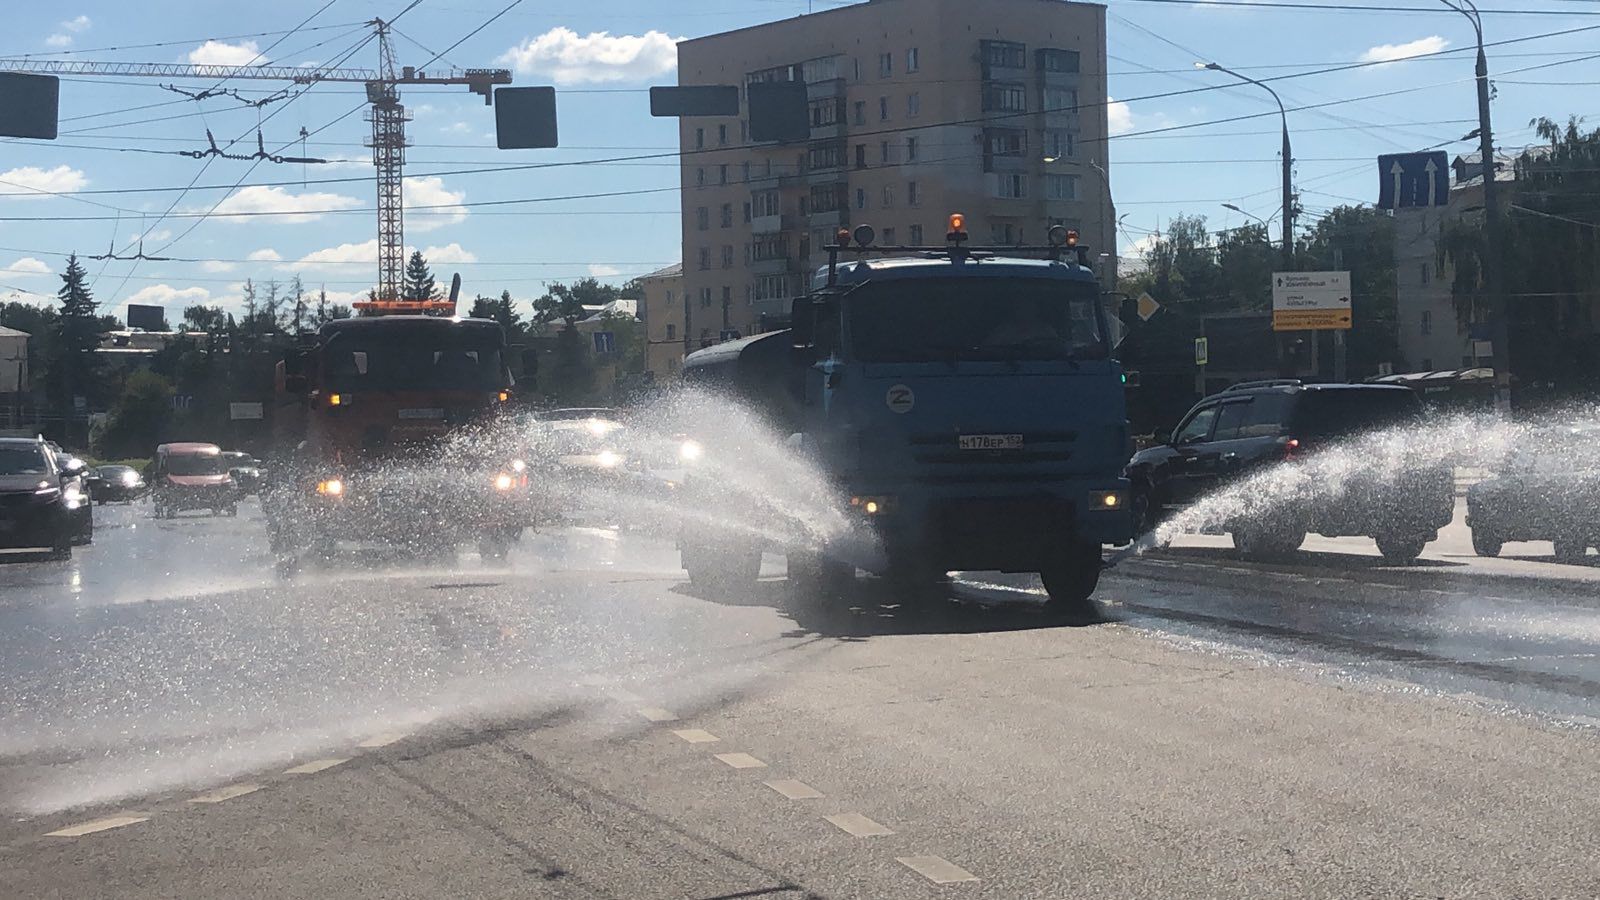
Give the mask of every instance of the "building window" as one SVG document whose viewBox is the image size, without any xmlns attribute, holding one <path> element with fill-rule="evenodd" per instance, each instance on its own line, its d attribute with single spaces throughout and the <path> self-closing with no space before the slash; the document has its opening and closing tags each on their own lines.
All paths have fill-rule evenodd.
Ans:
<svg viewBox="0 0 1600 900">
<path fill-rule="evenodd" d="M 722 268 L 726 269 L 730 269 L 734 267 L 734 249 L 732 245 L 724 245 L 722 249 Z"/>
<path fill-rule="evenodd" d="M 721 302 L 724 309 L 730 307 L 732 302 L 732 291 L 731 286 L 723 286 L 721 289 Z"/>
<path fill-rule="evenodd" d="M 909 181 L 907 184 L 907 204 L 911 207 L 919 207 L 921 201 L 919 185 L 918 181 Z"/>
<path fill-rule="evenodd" d="M 710 252 L 709 248 L 703 247 L 698 249 L 698 268 L 703 271 L 710 269 Z"/>
<path fill-rule="evenodd" d="M 920 92 L 912 92 L 907 95 L 907 117 L 914 118 L 920 115 Z"/>
<path fill-rule="evenodd" d="M 844 185 L 817 185 L 812 187 L 809 195 L 811 212 L 817 214 L 836 211 L 841 208 L 847 203 Z"/>
<path fill-rule="evenodd" d="M 1026 69 L 1026 45 L 1021 43 L 1002 41 L 981 41 L 981 52 L 983 64 L 988 67 Z"/>
<path fill-rule="evenodd" d="M 988 158 L 1019 158 L 1025 155 L 1027 148 L 1027 132 L 1020 129 L 991 128 L 985 130 L 985 150 Z"/>
<path fill-rule="evenodd" d="M 995 173 L 996 182 L 994 196 L 1003 199 L 1023 199 L 1027 196 L 1025 175 L 1016 173 Z"/>
<path fill-rule="evenodd" d="M 696 214 L 697 230 L 701 231 L 705 231 L 709 229 L 709 211 L 708 207 L 697 207 Z"/>
<path fill-rule="evenodd" d="M 788 293 L 786 276 L 781 274 L 758 276 L 754 283 L 751 296 L 754 301 L 760 301 L 784 299 Z"/>
<path fill-rule="evenodd" d="M 911 73 L 918 72 L 920 67 L 919 58 L 919 52 L 918 48 L 914 47 L 906 50 L 906 72 Z"/>
<path fill-rule="evenodd" d="M 712 300 L 712 293 L 709 287 L 701 288 L 701 305 L 703 308 L 711 306 Z"/>
<path fill-rule="evenodd" d="M 1014 225 L 1009 223 L 991 223 L 991 243 L 998 245 L 1007 245 L 1016 243 L 1017 231 Z"/>
<path fill-rule="evenodd" d="M 808 102 L 808 109 L 811 127 L 818 128 L 836 125 L 840 123 L 843 112 L 842 108 L 843 100 L 837 97 L 827 97 Z"/>
<path fill-rule="evenodd" d="M 867 207 L 867 195 L 865 189 L 859 187 L 855 189 L 855 208 L 858 210 L 865 210 Z"/>
<path fill-rule="evenodd" d="M 781 193 L 775 190 L 761 192 L 753 195 L 756 216 L 763 217 L 778 216 L 781 211 Z"/>
<path fill-rule="evenodd" d="M 893 62 L 893 53 L 882 53 L 879 59 L 879 72 L 880 78 L 887 78 L 892 76 Z"/>
<path fill-rule="evenodd" d="M 918 159 L 919 149 L 918 137 L 913 136 L 909 136 L 906 141 L 906 162 L 913 162 Z"/>
<path fill-rule="evenodd" d="M 1072 132 L 1058 129 L 1050 129 L 1045 132 L 1045 156 L 1052 159 L 1070 158 L 1074 156 L 1075 150 L 1075 142 Z"/>
<path fill-rule="evenodd" d="M 887 246 L 897 246 L 897 233 L 895 227 L 886 227 L 883 232 L 883 243 Z"/>
<path fill-rule="evenodd" d="M 722 124 L 718 126 L 718 139 L 719 145 L 724 146 L 728 145 L 728 129 L 726 124 Z"/>
<path fill-rule="evenodd" d="M 676 326 L 672 323 L 668 323 L 666 326 L 666 340 L 672 340 L 676 339 Z"/>
<path fill-rule="evenodd" d="M 1076 112 L 1078 105 L 1078 91 L 1074 88 L 1067 88 L 1046 86 L 1043 90 L 1043 109 L 1047 112 Z"/>
<path fill-rule="evenodd" d="M 705 145 L 705 133 L 704 128 L 695 128 L 695 149 L 703 149 Z"/>
<path fill-rule="evenodd" d="M 894 208 L 894 189 L 892 185 L 884 185 L 882 195 L 882 208 L 887 210 Z"/>
<path fill-rule="evenodd" d="M 857 126 L 862 126 L 866 125 L 866 101 L 855 101 L 853 107 L 853 123 Z"/>
<path fill-rule="evenodd" d="M 890 150 L 890 142 L 886 140 L 880 142 L 880 162 L 886 164 L 890 162 L 891 155 Z"/>
<path fill-rule="evenodd" d="M 725 163 L 719 166 L 719 179 L 721 185 L 727 185 L 729 182 L 729 174 L 728 167 Z"/>
<path fill-rule="evenodd" d="M 843 163 L 843 145 L 839 143 L 824 143 L 811 146 L 808 151 L 807 163 L 809 171 L 814 171 L 840 168 Z"/>
<path fill-rule="evenodd" d="M 706 183 L 705 168 L 699 167 L 696 174 L 697 185 L 703 187 Z"/>
<path fill-rule="evenodd" d="M 733 225 L 733 207 L 731 203 L 724 203 L 721 207 L 720 223 L 722 228 L 731 228 Z"/>
<path fill-rule="evenodd" d="M 742 179 L 744 183 L 748 183 L 751 179 L 751 164 L 748 160 L 742 163 Z"/>
<path fill-rule="evenodd" d="M 1431 335 L 1432 331 L 1432 318 L 1431 311 L 1423 310 L 1420 315 L 1420 320 L 1419 331 L 1421 335 L 1426 336 Z"/>
<path fill-rule="evenodd" d="M 743 224 L 751 224 L 753 212 L 752 203 L 747 201 L 743 203 Z"/>
<path fill-rule="evenodd" d="M 1431 265 L 1427 262 L 1422 262 L 1419 267 L 1419 273 L 1420 283 L 1425 286 L 1430 284 L 1431 280 Z"/>
<path fill-rule="evenodd" d="M 867 148 L 865 144 L 857 144 L 855 147 L 855 167 L 858 169 L 863 169 L 867 167 Z"/>
<path fill-rule="evenodd" d="M 886 95 L 880 98 L 880 121 L 888 121 L 890 117 L 889 99 Z"/>
<path fill-rule="evenodd" d="M 914 224 L 909 227 L 909 241 L 912 246 L 922 246 L 924 238 L 923 226 Z"/>
<path fill-rule="evenodd" d="M 1077 51 L 1047 48 L 1038 50 L 1038 65 L 1041 70 L 1052 73 L 1078 73 L 1080 69 L 1080 57 Z"/>
<path fill-rule="evenodd" d="M 1077 200 L 1077 182 L 1078 176 L 1061 174 L 1047 174 L 1046 179 L 1046 198 L 1052 200 Z"/>
<path fill-rule="evenodd" d="M 990 82 L 983 86 L 983 111 L 1018 112 L 1025 112 L 1027 107 L 1026 99 L 1027 92 L 1024 84 L 1011 82 Z"/>
</svg>

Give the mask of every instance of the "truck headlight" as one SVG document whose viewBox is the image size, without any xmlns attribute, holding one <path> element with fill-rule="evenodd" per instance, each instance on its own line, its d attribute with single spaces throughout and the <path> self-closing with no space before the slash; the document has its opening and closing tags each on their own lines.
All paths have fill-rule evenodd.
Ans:
<svg viewBox="0 0 1600 900">
<path fill-rule="evenodd" d="M 693 440 L 685 440 L 680 445 L 678 453 L 680 460 L 684 462 L 695 462 L 702 458 L 704 454 L 704 449 L 702 445 Z"/>
<path fill-rule="evenodd" d="M 497 490 L 503 492 L 510 491 L 515 486 L 516 480 L 512 475 L 505 473 L 499 473 L 494 480 L 494 485 Z"/>
<path fill-rule="evenodd" d="M 851 496 L 850 505 L 870 518 L 887 513 L 893 506 L 893 498 L 886 496 Z"/>
<path fill-rule="evenodd" d="M 620 466 L 624 460 L 620 454 L 610 450 L 603 450 L 596 456 L 595 460 L 598 465 L 603 468 L 610 469 Z"/>
<path fill-rule="evenodd" d="M 345 492 L 345 486 L 341 479 L 333 478 L 320 481 L 317 485 L 316 490 L 319 495 L 338 498 L 342 496 Z"/>
<path fill-rule="evenodd" d="M 1127 506 L 1127 499 L 1122 491 L 1098 491 L 1088 494 L 1089 510 L 1108 511 L 1121 510 Z"/>
</svg>

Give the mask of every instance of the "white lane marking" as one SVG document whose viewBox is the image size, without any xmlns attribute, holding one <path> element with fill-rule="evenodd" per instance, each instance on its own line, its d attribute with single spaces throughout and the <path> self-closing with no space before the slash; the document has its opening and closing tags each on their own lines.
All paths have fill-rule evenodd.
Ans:
<svg viewBox="0 0 1600 900">
<path fill-rule="evenodd" d="M 188 799 L 190 803 L 210 804 L 222 802 L 262 790 L 263 785 L 255 783 L 242 783 L 229 786 Z"/>
<path fill-rule="evenodd" d="M 46 836 L 55 837 L 76 837 L 94 833 L 123 827 L 148 821 L 148 816 L 115 816 L 79 824 L 48 833 Z"/>
<path fill-rule="evenodd" d="M 357 746 L 363 749 L 374 749 L 384 747 L 397 742 L 409 736 L 406 732 L 388 732 L 372 736 Z"/>
<path fill-rule="evenodd" d="M 791 779 L 767 781 L 765 785 L 777 792 L 786 798 L 792 800 L 818 799 L 824 796 L 821 792 L 801 781 Z"/>
<path fill-rule="evenodd" d="M 825 816 L 825 820 L 849 834 L 858 837 L 865 837 L 889 835 L 894 833 L 891 829 L 859 813 L 847 813 L 835 815 Z"/>
<path fill-rule="evenodd" d="M 651 707 L 646 707 L 638 710 L 639 714 L 651 722 L 665 722 L 678 720 L 678 716 L 674 713 L 666 709 Z"/>
<path fill-rule="evenodd" d="M 747 753 L 737 752 L 733 753 L 716 754 L 715 758 L 732 767 L 738 769 L 763 768 L 768 767 L 765 762 Z"/>
<path fill-rule="evenodd" d="M 349 761 L 348 758 L 331 758 L 311 761 L 295 767 L 285 770 L 284 775 L 299 775 L 314 774 L 340 765 Z"/>
<path fill-rule="evenodd" d="M 975 875 L 938 856 L 916 856 L 914 857 L 897 857 L 896 860 L 936 884 L 979 881 Z"/>
<path fill-rule="evenodd" d="M 673 732 L 676 736 L 685 741 L 692 744 L 717 742 L 721 739 L 707 731 L 699 729 L 686 729 L 682 730 L 677 730 Z"/>
</svg>

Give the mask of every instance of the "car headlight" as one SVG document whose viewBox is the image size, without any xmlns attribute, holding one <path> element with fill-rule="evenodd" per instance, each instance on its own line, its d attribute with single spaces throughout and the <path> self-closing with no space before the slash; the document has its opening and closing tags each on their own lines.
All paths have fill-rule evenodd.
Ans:
<svg viewBox="0 0 1600 900">
<path fill-rule="evenodd" d="M 684 462 L 695 462 L 702 458 L 704 454 L 704 449 L 702 445 L 693 440 L 686 440 L 681 443 L 678 451 L 679 459 Z"/>
<path fill-rule="evenodd" d="M 138 484 L 140 479 L 137 473 L 131 472 L 127 472 L 122 475 L 120 480 L 123 485 L 127 487 L 132 487 Z"/>
<path fill-rule="evenodd" d="M 75 508 L 82 503 L 85 498 L 84 492 L 80 486 L 76 484 L 69 484 L 62 491 L 62 495 L 69 508 Z"/>
<path fill-rule="evenodd" d="M 620 454 L 610 450 L 604 450 L 595 456 L 596 463 L 601 467 L 609 469 L 618 467 L 623 463 L 624 459 Z"/>
<path fill-rule="evenodd" d="M 1127 506 L 1127 499 L 1122 491 L 1099 491 L 1088 494 L 1088 506 L 1090 510 L 1107 511 L 1121 510 Z"/>
<path fill-rule="evenodd" d="M 333 497 L 341 497 L 345 492 L 345 486 L 340 479 L 334 478 L 321 481 L 317 484 L 316 490 L 319 495 Z"/>
<path fill-rule="evenodd" d="M 503 492 L 510 491 L 515 486 L 516 480 L 512 475 L 505 473 L 496 474 L 494 481 L 494 487 L 499 491 Z"/>
</svg>

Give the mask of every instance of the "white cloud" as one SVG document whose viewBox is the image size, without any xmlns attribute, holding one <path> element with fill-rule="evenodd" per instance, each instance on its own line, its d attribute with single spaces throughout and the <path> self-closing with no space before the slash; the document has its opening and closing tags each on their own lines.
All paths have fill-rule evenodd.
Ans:
<svg viewBox="0 0 1600 900">
<path fill-rule="evenodd" d="M 465 193 L 446 189 L 442 178 L 435 176 L 421 176 L 404 178 L 404 200 L 407 214 L 405 226 L 411 231 L 424 232 L 460 223 L 467 218 L 467 208 L 458 205 L 465 200 Z M 440 207 L 432 209 L 423 209 L 419 207 Z"/>
<path fill-rule="evenodd" d="M 86 15 L 80 14 L 74 18 L 60 23 L 60 27 L 68 31 L 78 33 L 86 30 L 90 28 L 92 24 L 92 20 Z"/>
<path fill-rule="evenodd" d="M 1129 106 L 1126 102 L 1115 101 L 1113 98 L 1107 97 L 1107 108 L 1108 130 L 1110 135 L 1117 135 L 1130 132 L 1134 129 L 1133 114 Z"/>
<path fill-rule="evenodd" d="M 155 242 L 164 241 L 172 237 L 172 232 L 168 229 L 163 228 L 150 231 L 142 235 L 136 233 L 131 239 L 136 240 L 142 239 L 146 241 Z"/>
<path fill-rule="evenodd" d="M 46 275 L 52 272 L 51 267 L 42 261 L 32 257 L 23 257 L 5 267 L 2 271 L 10 275 L 30 276 L 35 275 Z"/>
<path fill-rule="evenodd" d="M 422 249 L 422 254 L 431 265 L 439 265 L 469 263 L 474 263 L 479 259 L 475 254 L 462 248 L 458 242 L 442 246 L 430 246 Z"/>
<path fill-rule="evenodd" d="M 0 182 L 4 182 L 4 188 L 44 192 L 70 192 L 82 189 L 89 181 L 82 171 L 66 165 L 60 165 L 48 170 L 30 166 L 16 168 L 0 173 Z M 47 193 L 40 193 L 32 197 L 16 197 L 11 199 L 34 199 L 46 197 Z"/>
<path fill-rule="evenodd" d="M 283 258 L 277 251 L 271 248 L 263 248 L 251 252 L 247 255 L 247 259 L 254 261 L 279 261 Z"/>
<path fill-rule="evenodd" d="M 210 302 L 211 292 L 203 287 L 176 288 L 163 282 L 143 288 L 128 297 L 127 302 L 132 304 L 153 305 L 169 307 L 172 312 L 180 314 L 183 306 Z"/>
<path fill-rule="evenodd" d="M 1360 62 L 1393 62 L 1416 56 L 1441 52 L 1450 45 L 1450 41 L 1437 34 L 1401 44 L 1388 44 L 1373 46 L 1359 56 Z"/>
<path fill-rule="evenodd" d="M 361 243 L 348 243 L 315 251 L 278 267 L 285 271 L 293 271 L 303 268 L 324 268 L 338 266 L 355 266 L 376 267 L 378 254 L 378 243 L 375 238 Z M 465 249 L 457 242 L 445 245 L 424 247 L 421 251 L 431 266 L 477 262 L 478 256 Z M 407 246 L 403 252 L 408 256 L 417 248 Z"/>
<path fill-rule="evenodd" d="M 619 268 L 614 266 L 603 264 L 591 264 L 587 267 L 590 275 L 596 278 L 608 278 L 620 275 L 623 271 Z"/>
<path fill-rule="evenodd" d="M 466 134 L 473 131 L 473 126 L 467 122 L 463 121 L 457 121 L 441 128 L 440 131 L 449 134 Z"/>
<path fill-rule="evenodd" d="M 237 45 L 215 40 L 207 40 L 204 44 L 187 54 L 187 62 L 196 65 L 222 65 L 237 66 L 265 64 L 268 60 L 263 56 L 258 56 L 259 50 L 256 41 L 243 41 Z"/>
<path fill-rule="evenodd" d="M 233 271 L 236 267 L 235 263 L 219 260 L 207 260 L 201 264 L 202 270 L 209 273 L 224 273 Z"/>
<path fill-rule="evenodd" d="M 72 35 L 63 33 L 56 33 L 48 36 L 45 40 L 46 46 L 53 48 L 63 48 L 71 46 L 73 39 Z"/>
<path fill-rule="evenodd" d="M 639 81 L 657 77 L 673 71 L 677 62 L 676 39 L 654 29 L 641 35 L 613 35 L 608 32 L 594 32 L 584 36 L 568 28 L 559 26 L 539 36 L 525 39 L 496 60 L 523 74 L 546 74 L 557 84 L 593 82 Z"/>
<path fill-rule="evenodd" d="M 292 213 L 287 215 L 274 215 L 268 220 L 274 223 L 297 223 L 314 221 L 322 217 L 318 211 L 350 208 L 360 206 L 360 201 L 355 198 L 328 192 L 313 192 L 293 194 L 281 188 L 254 185 L 241 189 L 228 197 L 216 208 L 215 213 Z M 230 222 L 245 223 L 256 221 L 253 216 L 229 216 L 221 220 Z"/>
</svg>

